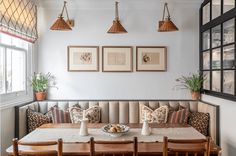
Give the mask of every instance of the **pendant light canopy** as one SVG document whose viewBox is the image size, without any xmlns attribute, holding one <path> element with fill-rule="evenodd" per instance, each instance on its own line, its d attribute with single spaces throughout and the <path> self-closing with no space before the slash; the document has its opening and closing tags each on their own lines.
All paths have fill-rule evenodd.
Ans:
<svg viewBox="0 0 236 156">
<path fill-rule="evenodd" d="M 178 31 L 178 29 L 175 24 L 171 21 L 170 15 L 168 7 L 168 5 L 166 2 L 164 5 L 163 16 L 162 21 L 159 21 L 159 27 L 158 31 L 161 32 L 176 31 Z M 165 19 L 165 10 L 167 10 L 167 13 L 168 15 Z"/>
<path fill-rule="evenodd" d="M 115 5 L 115 20 L 114 18 L 113 23 L 111 27 L 108 31 L 107 33 L 127 33 L 127 32 L 123 26 L 121 24 L 119 19 L 118 8 L 118 3 L 116 0 Z"/>
<path fill-rule="evenodd" d="M 66 1 L 64 1 L 64 5 L 61 13 L 58 18 L 55 22 L 50 28 L 52 30 L 59 30 L 63 31 L 72 30 L 72 28 L 70 27 L 74 26 L 74 21 L 69 19 L 68 13 L 66 5 Z M 65 21 L 63 16 L 64 10 L 66 11 L 67 19 L 67 21 Z"/>
</svg>

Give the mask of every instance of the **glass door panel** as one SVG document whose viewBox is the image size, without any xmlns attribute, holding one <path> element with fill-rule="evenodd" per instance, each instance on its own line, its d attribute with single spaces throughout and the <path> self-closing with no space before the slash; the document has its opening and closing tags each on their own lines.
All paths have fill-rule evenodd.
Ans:
<svg viewBox="0 0 236 156">
<path fill-rule="evenodd" d="M 234 45 L 229 45 L 231 46 L 225 46 L 223 49 L 223 69 L 234 69 L 235 67 L 235 63 L 234 56 L 235 50 Z"/>
<path fill-rule="evenodd" d="M 220 92 L 221 90 L 221 72 L 219 71 L 212 71 L 212 91 Z"/>
<path fill-rule="evenodd" d="M 202 23 L 203 25 L 209 22 L 210 20 L 210 3 L 208 3 L 203 7 L 202 12 Z"/>
<path fill-rule="evenodd" d="M 226 70 L 228 71 L 224 71 L 223 74 L 223 92 L 226 93 L 230 94 L 234 94 L 234 85 L 235 87 L 234 82 L 234 70 Z"/>
<path fill-rule="evenodd" d="M 200 62 L 201 72 L 204 77 L 202 85 L 202 90 L 207 94 L 227 98 L 225 99 L 236 100 L 236 63 L 236 56 L 235 52 L 236 44 L 236 31 L 235 33 L 236 16 L 234 13 L 236 9 L 236 0 L 207 0 L 202 2 L 202 6 L 200 10 L 201 18 L 200 32 L 201 37 L 200 46 Z"/>
<path fill-rule="evenodd" d="M 221 0 L 212 0 L 212 20 L 221 15 Z"/>
<path fill-rule="evenodd" d="M 210 72 L 208 71 L 204 71 L 203 74 L 204 79 L 203 84 L 203 89 L 208 90 L 210 90 Z"/>
<path fill-rule="evenodd" d="M 232 19 L 228 21 L 227 20 L 224 24 L 223 22 L 223 42 L 224 46 L 226 44 L 232 43 L 235 41 L 234 37 L 235 39 L 234 33 L 234 29 L 235 25 L 234 27 L 234 21 L 236 20 Z"/>
<path fill-rule="evenodd" d="M 224 3 L 223 8 L 223 13 L 224 13 L 234 8 L 235 6 L 235 0 L 223 0 Z"/>
<path fill-rule="evenodd" d="M 212 51 L 212 69 L 220 69 L 221 67 L 221 53 L 220 48 L 218 48 L 213 50 Z"/>
<path fill-rule="evenodd" d="M 210 31 L 208 30 L 204 32 L 202 36 L 204 38 L 202 40 L 203 50 L 205 50 L 210 48 Z"/>
<path fill-rule="evenodd" d="M 210 52 L 208 51 L 204 52 L 203 53 L 203 70 L 209 70 L 210 68 Z"/>
<path fill-rule="evenodd" d="M 217 47 L 221 45 L 221 25 L 219 25 L 213 28 L 212 29 L 212 48 Z"/>
</svg>

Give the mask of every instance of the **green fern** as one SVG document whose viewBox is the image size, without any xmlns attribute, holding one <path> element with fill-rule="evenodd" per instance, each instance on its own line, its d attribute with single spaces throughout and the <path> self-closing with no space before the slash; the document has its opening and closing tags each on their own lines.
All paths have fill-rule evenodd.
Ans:
<svg viewBox="0 0 236 156">
<path fill-rule="evenodd" d="M 202 82 L 203 84 L 204 79 L 203 75 L 196 73 L 198 74 L 192 74 L 188 76 L 182 76 L 179 78 L 175 80 L 181 84 L 177 85 L 177 86 L 181 87 L 179 86 L 184 87 L 180 89 L 188 89 L 193 92 L 199 92 L 201 88 Z"/>
</svg>

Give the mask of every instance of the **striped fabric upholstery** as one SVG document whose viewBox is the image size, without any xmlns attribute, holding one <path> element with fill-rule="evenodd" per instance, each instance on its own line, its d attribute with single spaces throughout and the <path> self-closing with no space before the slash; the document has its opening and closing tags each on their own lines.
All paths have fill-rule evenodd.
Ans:
<svg viewBox="0 0 236 156">
<path fill-rule="evenodd" d="M 190 112 L 186 109 L 182 109 L 182 110 L 170 112 L 169 115 L 168 119 L 168 123 L 179 124 L 187 124 L 188 118 L 190 114 Z"/>
<path fill-rule="evenodd" d="M 53 107 L 50 109 L 52 114 L 52 119 L 53 123 L 71 123 L 70 116 L 69 112 L 68 111 L 64 111 L 57 107 Z"/>
<path fill-rule="evenodd" d="M 219 106 L 218 106 L 200 101 L 184 100 L 153 100 L 148 99 L 142 100 L 115 100 L 56 100 L 36 101 L 19 106 L 16 106 L 16 137 L 21 138 L 27 134 L 27 128 L 26 109 L 30 108 L 36 111 L 44 114 L 48 112 L 51 107 L 57 106 L 62 110 L 66 111 L 70 107 L 75 105 L 79 105 L 83 109 L 87 109 L 95 105 L 101 107 L 101 122 L 104 123 L 140 123 L 139 113 L 139 109 L 141 104 L 149 107 L 154 110 L 164 105 L 166 105 L 173 108 L 173 112 L 179 110 L 179 106 L 183 106 L 184 108 L 188 108 L 191 113 L 196 112 L 202 112 L 211 114 L 210 115 L 209 130 L 209 134 L 218 144 L 219 140 L 219 133 L 218 129 L 219 123 Z"/>
</svg>

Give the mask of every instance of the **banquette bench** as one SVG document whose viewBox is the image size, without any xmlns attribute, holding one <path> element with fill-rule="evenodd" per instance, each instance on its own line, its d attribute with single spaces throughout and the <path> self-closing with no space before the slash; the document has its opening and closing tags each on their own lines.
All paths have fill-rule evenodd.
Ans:
<svg viewBox="0 0 236 156">
<path fill-rule="evenodd" d="M 190 112 L 202 112 L 210 114 L 209 133 L 215 143 L 219 145 L 219 106 L 213 105 L 202 101 L 182 100 L 47 100 L 45 101 L 35 101 L 18 106 L 15 107 L 15 137 L 21 138 L 27 134 L 27 122 L 26 111 L 28 107 L 38 112 L 45 113 L 52 107 L 56 105 L 61 109 L 66 110 L 71 106 L 78 105 L 82 108 L 86 109 L 92 106 L 97 105 L 101 108 L 101 123 L 140 123 L 139 114 L 139 105 L 143 104 L 153 109 L 153 110 L 163 105 L 167 105 L 177 110 L 181 106 L 189 108 Z"/>
</svg>

